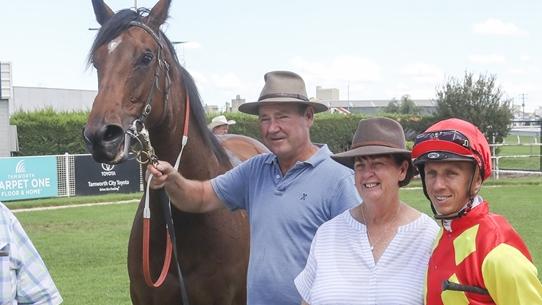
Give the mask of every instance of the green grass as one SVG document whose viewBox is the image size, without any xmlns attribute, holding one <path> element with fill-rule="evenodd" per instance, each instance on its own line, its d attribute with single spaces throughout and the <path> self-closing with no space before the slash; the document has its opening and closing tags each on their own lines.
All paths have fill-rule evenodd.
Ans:
<svg viewBox="0 0 542 305">
<path fill-rule="evenodd" d="M 67 209 L 25 212 L 21 212 L 16 214 L 44 259 L 67 305 L 86 305 L 97 304 L 130 305 L 129 282 L 127 272 L 127 244 L 136 204 L 130 203 L 116 205 L 81 207 Z M 482 194 L 490 203 L 491 210 L 506 216 L 527 243 L 540 274 L 542 274 L 542 227 L 539 220 L 542 207 L 542 178 L 527 178 L 525 179 L 511 179 L 491 180 L 483 187 Z M 401 194 L 402 200 L 410 204 L 421 211 L 431 215 L 429 205 L 420 188 L 416 189 L 402 189 Z M 112 201 L 109 196 L 94 197 L 94 201 Z M 420 186 L 419 180 L 414 180 L 410 186 Z M 72 198 L 71 203 L 78 200 Z"/>
<path fill-rule="evenodd" d="M 131 304 L 129 296 L 129 283 L 127 271 L 127 245 L 132 222 L 137 204 L 120 204 L 112 205 L 17 213 L 17 217 L 21 222 L 46 263 L 51 274 L 64 300 L 63 304 L 72 305 L 111 304 L 118 305 Z"/>
<path fill-rule="evenodd" d="M 513 145 L 518 143 L 525 144 L 540 143 L 539 137 L 519 136 L 519 143 L 518 140 L 518 136 L 509 135 L 505 140 L 506 146 L 499 147 L 497 150 L 497 155 L 503 157 L 499 159 L 499 169 L 506 169 L 529 170 L 542 170 L 540 157 L 511 158 L 513 157 L 506 158 L 505 156 L 532 155 L 541 155 L 541 146 L 529 146 Z M 512 145 L 514 146 L 507 146 Z"/>
</svg>

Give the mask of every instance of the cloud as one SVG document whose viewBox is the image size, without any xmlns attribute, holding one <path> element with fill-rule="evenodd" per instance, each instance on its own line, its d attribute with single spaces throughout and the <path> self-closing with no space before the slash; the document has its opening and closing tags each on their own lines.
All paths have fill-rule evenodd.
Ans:
<svg viewBox="0 0 542 305">
<path fill-rule="evenodd" d="M 473 26 L 473 32 L 477 34 L 486 35 L 506 36 L 523 37 L 529 36 L 528 32 L 524 31 L 514 24 L 509 22 L 504 22 L 498 19 L 490 18 L 482 22 L 478 23 Z"/>
<path fill-rule="evenodd" d="M 524 54 L 520 56 L 520 60 L 523 62 L 526 62 L 531 61 L 531 56 L 527 54 Z"/>
<path fill-rule="evenodd" d="M 191 73 L 196 83 L 201 96 L 205 104 L 222 106 L 227 102 L 239 95 L 249 101 L 253 101 L 258 95 L 260 89 L 262 84 L 243 80 L 236 73 L 230 72 L 225 73 L 209 72 L 202 72 L 191 68 Z"/>
<path fill-rule="evenodd" d="M 433 84 L 441 80 L 444 76 L 444 74 L 437 66 L 429 64 L 421 63 L 411 63 L 413 64 L 408 64 L 404 66 L 399 70 L 401 75 L 412 79 L 417 82 L 422 83 L 429 83 Z"/>
<path fill-rule="evenodd" d="M 478 64 L 501 64 L 506 62 L 505 57 L 501 55 L 495 54 L 484 54 L 486 55 L 480 54 L 474 54 L 469 56 L 468 55 L 468 60 L 473 63 Z"/>
<path fill-rule="evenodd" d="M 290 59 L 289 64 L 293 70 L 300 74 L 305 81 L 307 90 L 309 97 L 314 96 L 316 86 L 321 86 L 325 88 L 336 88 L 340 90 L 340 99 L 346 99 L 354 97 L 366 96 L 369 85 L 381 80 L 381 67 L 374 61 L 364 57 L 344 55 L 334 57 L 326 61 L 312 61 L 303 57 L 298 56 Z"/>
<path fill-rule="evenodd" d="M 342 83 L 346 82 L 359 83 L 364 83 L 378 81 L 381 77 L 381 70 L 379 65 L 375 62 L 367 58 L 352 56 L 338 56 L 326 62 L 316 62 L 308 60 L 302 57 L 295 57 L 290 60 L 290 64 L 294 67 L 295 71 L 299 71 L 303 78 L 317 82 L 324 83 Z"/>
<path fill-rule="evenodd" d="M 198 42 L 192 41 L 188 41 L 183 43 L 182 42 L 182 47 L 186 49 L 197 49 L 201 48 L 201 44 Z"/>
</svg>

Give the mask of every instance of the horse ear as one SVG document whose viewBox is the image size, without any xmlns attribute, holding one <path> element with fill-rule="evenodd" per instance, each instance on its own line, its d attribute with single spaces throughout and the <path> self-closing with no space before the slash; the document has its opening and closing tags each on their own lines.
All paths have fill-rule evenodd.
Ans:
<svg viewBox="0 0 542 305">
<path fill-rule="evenodd" d="M 168 16 L 168 13 L 171 2 L 171 0 L 160 0 L 151 10 L 147 18 L 147 24 L 152 28 L 157 29 L 164 23 Z"/>
<path fill-rule="evenodd" d="M 114 13 L 111 9 L 107 4 L 105 4 L 103 0 L 92 0 L 92 3 L 97 22 L 101 25 L 103 25 L 110 17 L 114 15 Z"/>
</svg>

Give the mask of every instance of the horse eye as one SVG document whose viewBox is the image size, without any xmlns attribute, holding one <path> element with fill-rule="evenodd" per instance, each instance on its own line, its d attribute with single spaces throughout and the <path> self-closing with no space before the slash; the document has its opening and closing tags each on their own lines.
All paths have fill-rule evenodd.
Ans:
<svg viewBox="0 0 542 305">
<path fill-rule="evenodd" d="M 145 52 L 142 57 L 141 59 L 141 63 L 144 65 L 147 65 L 153 60 L 154 56 L 151 52 Z"/>
</svg>

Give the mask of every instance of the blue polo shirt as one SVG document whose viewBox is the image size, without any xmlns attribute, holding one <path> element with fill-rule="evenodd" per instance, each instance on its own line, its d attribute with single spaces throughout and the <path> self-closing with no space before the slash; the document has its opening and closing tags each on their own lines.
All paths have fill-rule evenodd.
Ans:
<svg viewBox="0 0 542 305">
<path fill-rule="evenodd" d="M 272 154 L 257 155 L 224 174 L 213 179 L 211 183 L 216 194 L 231 210 L 246 209 L 249 218 L 250 228 L 250 255 L 247 284 L 248 305 L 300 304 L 301 298 L 294 285 L 294 279 L 305 266 L 312 239 L 319 225 L 361 202 L 354 185 L 353 171 L 330 159 L 331 152 L 325 144 L 308 161 L 298 162 L 283 176 L 276 157 Z"/>
</svg>

